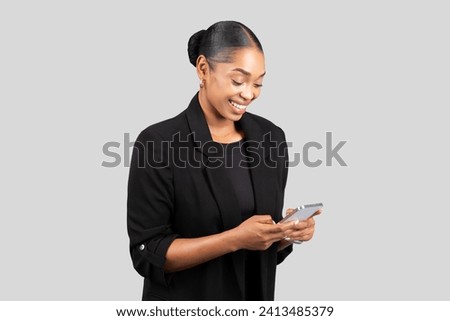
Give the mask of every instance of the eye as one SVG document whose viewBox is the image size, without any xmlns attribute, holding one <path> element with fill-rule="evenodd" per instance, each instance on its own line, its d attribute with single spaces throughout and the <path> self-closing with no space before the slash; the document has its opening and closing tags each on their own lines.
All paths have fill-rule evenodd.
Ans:
<svg viewBox="0 0 450 321">
<path fill-rule="evenodd" d="M 242 82 L 237 82 L 239 81 L 232 80 L 232 83 L 237 86 L 239 86 L 243 84 Z"/>
<path fill-rule="evenodd" d="M 264 86 L 261 84 L 254 84 L 255 89 L 256 88 L 260 88 Z"/>
</svg>

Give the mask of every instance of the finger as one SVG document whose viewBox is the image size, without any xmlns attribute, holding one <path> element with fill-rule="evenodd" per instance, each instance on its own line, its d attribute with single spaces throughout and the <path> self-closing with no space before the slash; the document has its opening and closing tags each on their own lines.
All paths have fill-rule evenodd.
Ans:
<svg viewBox="0 0 450 321">
<path fill-rule="evenodd" d="M 302 241 L 308 241 L 312 239 L 314 234 L 315 233 L 309 233 L 311 234 L 307 234 L 302 237 L 301 238 Z"/>
<path fill-rule="evenodd" d="M 296 223 L 297 225 L 298 220 L 293 220 L 295 221 L 289 221 L 281 223 L 279 223 L 277 224 L 283 228 L 294 228 L 295 226 Z"/>
<path fill-rule="evenodd" d="M 316 225 L 315 224 L 315 220 L 311 217 L 305 220 L 299 221 L 300 222 L 296 225 L 296 229 L 303 229 L 312 226 Z"/>
<path fill-rule="evenodd" d="M 322 213 L 323 209 L 319 209 L 315 212 L 314 212 L 312 216 L 320 215 Z"/>
<path fill-rule="evenodd" d="M 279 224 L 283 231 L 284 231 L 285 235 L 288 235 L 294 232 L 300 230 L 298 229 L 306 228 L 305 222 L 300 222 L 297 220 L 298 221 L 288 222 L 290 223 Z"/>
<path fill-rule="evenodd" d="M 273 224 L 275 223 L 272 218 L 271 216 L 266 214 L 267 215 L 254 215 L 256 221 L 261 223 L 268 224 Z"/>
<path fill-rule="evenodd" d="M 276 242 L 286 238 L 286 235 L 283 233 L 271 233 L 273 234 L 269 234 L 268 239 L 268 241 L 274 243 L 272 242 Z"/>
<path fill-rule="evenodd" d="M 314 230 L 313 228 L 310 228 L 299 231 L 293 232 L 288 235 L 291 239 L 302 240 L 314 234 Z"/>
<path fill-rule="evenodd" d="M 295 209 L 293 208 L 289 208 L 286 210 L 286 214 L 288 214 L 292 213 Z"/>
<path fill-rule="evenodd" d="M 292 237 L 293 238 L 288 238 L 288 240 L 295 241 L 301 241 L 303 242 L 311 240 L 313 238 L 313 234 L 309 234 L 301 237 L 296 238 Z"/>
<path fill-rule="evenodd" d="M 302 235 L 298 236 L 300 235 L 292 236 L 288 236 L 289 239 L 296 241 L 308 241 L 313 238 L 314 233 L 307 233 L 309 234 Z"/>
<path fill-rule="evenodd" d="M 297 229 L 299 227 L 301 228 L 307 225 L 307 221 L 306 220 L 298 221 L 300 220 L 296 220 L 294 221 L 290 221 L 282 223 L 277 224 L 284 227 L 291 227 L 295 229 Z"/>
<path fill-rule="evenodd" d="M 288 230 L 284 230 L 284 234 L 287 235 L 289 235 L 297 231 L 294 229 L 286 229 Z"/>
<path fill-rule="evenodd" d="M 288 233 L 282 228 L 278 225 L 276 225 L 270 226 L 266 224 L 263 226 L 261 226 L 260 234 L 264 239 L 274 241 L 279 240 L 285 237 Z"/>
<path fill-rule="evenodd" d="M 261 226 L 263 233 L 285 233 L 285 231 L 289 229 L 288 227 L 284 226 L 281 224 L 265 224 Z"/>
<path fill-rule="evenodd" d="M 310 227 L 314 227 L 315 225 L 315 221 L 313 217 L 309 217 L 311 218 L 308 218 L 306 222 L 307 222 L 307 226 Z"/>
<path fill-rule="evenodd" d="M 289 235 L 295 230 L 291 229 L 287 229 L 281 228 L 280 224 L 279 223 L 275 228 L 267 226 L 263 228 L 263 232 L 262 233 L 265 239 L 266 238 L 267 238 L 272 242 L 278 241 L 285 238 Z"/>
<path fill-rule="evenodd" d="M 308 222 L 304 220 L 303 221 L 299 221 L 297 220 L 293 226 L 293 229 L 296 230 L 302 230 L 308 227 Z"/>
<path fill-rule="evenodd" d="M 308 223 L 305 221 L 301 221 L 296 224 L 300 228 L 295 227 L 294 229 L 289 229 L 284 231 L 284 235 L 289 239 L 294 240 L 303 240 L 311 238 L 307 236 L 314 234 L 315 229 L 313 225 L 309 226 L 305 225 Z"/>
</svg>

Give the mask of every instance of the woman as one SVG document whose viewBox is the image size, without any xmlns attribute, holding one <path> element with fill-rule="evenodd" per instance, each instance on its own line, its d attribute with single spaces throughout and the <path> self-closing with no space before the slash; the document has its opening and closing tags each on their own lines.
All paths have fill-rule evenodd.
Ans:
<svg viewBox="0 0 450 321">
<path fill-rule="evenodd" d="M 143 300 L 273 300 L 276 265 L 282 262 L 291 251 L 293 242 L 310 240 L 314 232 L 314 218 L 301 222 L 276 224 L 282 217 L 283 198 L 287 177 L 287 148 L 284 132 L 269 121 L 246 111 L 252 101 L 259 97 L 265 72 L 264 54 L 260 42 L 251 30 L 242 24 L 234 21 L 222 21 L 194 34 L 189 40 L 188 51 L 190 62 L 195 66 L 200 82 L 199 92 L 194 96 L 187 109 L 174 118 L 150 126 L 141 132 L 136 141 L 130 168 L 128 195 L 128 228 L 132 261 L 137 272 L 144 277 Z"/>
</svg>

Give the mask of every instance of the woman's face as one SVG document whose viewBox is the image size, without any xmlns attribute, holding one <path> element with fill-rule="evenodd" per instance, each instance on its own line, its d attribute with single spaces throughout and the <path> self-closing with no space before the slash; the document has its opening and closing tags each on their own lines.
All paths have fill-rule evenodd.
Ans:
<svg viewBox="0 0 450 321">
<path fill-rule="evenodd" d="M 265 72 L 265 63 L 264 54 L 256 48 L 244 48 L 236 51 L 233 55 L 234 59 L 231 63 L 214 63 L 213 69 L 209 67 L 203 76 L 205 81 L 204 86 L 200 91 L 201 101 L 202 107 L 210 110 L 216 117 L 237 122 L 245 112 L 251 102 L 259 96 L 261 89 Z"/>
</svg>

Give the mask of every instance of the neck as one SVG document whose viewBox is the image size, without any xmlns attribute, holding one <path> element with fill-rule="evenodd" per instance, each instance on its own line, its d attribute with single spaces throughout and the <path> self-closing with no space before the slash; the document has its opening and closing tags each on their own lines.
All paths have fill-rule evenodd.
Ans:
<svg viewBox="0 0 450 321">
<path fill-rule="evenodd" d="M 222 133 L 226 133 L 235 130 L 235 122 L 231 120 L 225 118 L 217 112 L 217 111 L 212 105 L 208 103 L 207 99 L 204 96 L 204 92 L 200 89 L 199 96 L 199 102 L 205 116 L 206 121 L 208 125 L 209 129 L 219 134 Z"/>
<path fill-rule="evenodd" d="M 204 96 L 204 92 L 200 89 L 199 97 L 199 101 L 205 117 L 211 136 L 214 141 L 224 143 L 228 143 L 240 140 L 244 137 L 244 133 L 236 127 L 236 123 L 232 120 L 227 119 L 220 115 L 214 107 L 208 103 L 207 99 Z"/>
</svg>

